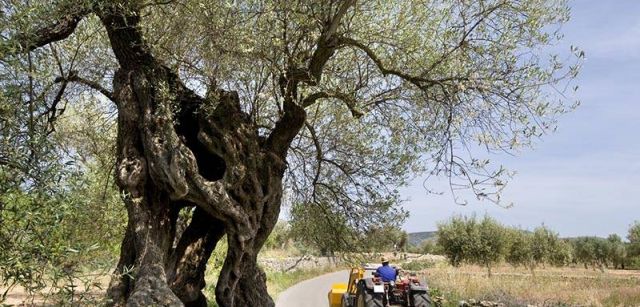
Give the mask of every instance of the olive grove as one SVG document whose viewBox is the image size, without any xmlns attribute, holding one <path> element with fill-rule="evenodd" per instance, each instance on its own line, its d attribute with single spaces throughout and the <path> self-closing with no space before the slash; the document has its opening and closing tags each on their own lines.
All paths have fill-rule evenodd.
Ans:
<svg viewBox="0 0 640 307">
<path fill-rule="evenodd" d="M 53 136 L 67 106 L 91 99 L 110 103 L 117 127 L 112 173 L 128 215 L 120 256 L 107 292 L 108 304 L 116 306 L 206 306 L 203 272 L 214 247 L 225 236 L 228 250 L 216 286 L 216 302 L 221 306 L 274 306 L 265 286 L 265 274 L 256 264 L 258 253 L 276 224 L 283 202 L 294 205 L 298 213 L 326 224 L 322 231 L 331 231 L 332 225 L 349 235 L 364 233 L 383 220 L 399 223 L 406 214 L 398 205 L 402 201 L 397 189 L 418 173 L 449 178 L 452 189 L 469 189 L 478 197 L 498 203 L 509 172 L 474 155 L 479 147 L 491 151 L 516 151 L 555 127 L 556 116 L 573 108 L 575 103 L 565 96 L 570 81 L 576 76 L 583 53 L 572 47 L 570 56 L 560 57 L 541 51 L 561 39 L 560 26 L 570 18 L 565 1 L 524 0 L 306 1 L 112 0 L 4 0 L 0 2 L 0 130 L 0 173 L 3 189 L 26 191 L 44 184 L 52 189 L 40 197 L 64 193 L 56 152 L 59 148 Z"/>
</svg>

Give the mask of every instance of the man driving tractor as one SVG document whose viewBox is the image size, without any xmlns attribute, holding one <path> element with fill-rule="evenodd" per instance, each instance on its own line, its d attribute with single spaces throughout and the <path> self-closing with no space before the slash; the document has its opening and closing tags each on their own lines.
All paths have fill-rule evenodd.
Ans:
<svg viewBox="0 0 640 307">
<path fill-rule="evenodd" d="M 395 281 L 398 273 L 396 268 L 389 266 L 389 261 L 386 257 L 382 257 L 381 259 L 382 265 L 376 269 L 376 271 L 383 282 L 386 282 Z"/>
<path fill-rule="evenodd" d="M 427 285 L 419 280 L 413 273 L 398 279 L 398 275 L 403 271 L 389 265 L 389 260 L 384 257 L 381 260 L 382 264 L 373 272 L 372 276 L 367 276 L 364 272 L 371 272 L 376 266 L 365 265 L 351 269 L 348 282 L 333 284 L 331 289 L 328 294 L 329 304 L 330 307 L 371 307 L 392 306 L 415 307 L 433 307 L 433 302 L 429 296 Z"/>
</svg>

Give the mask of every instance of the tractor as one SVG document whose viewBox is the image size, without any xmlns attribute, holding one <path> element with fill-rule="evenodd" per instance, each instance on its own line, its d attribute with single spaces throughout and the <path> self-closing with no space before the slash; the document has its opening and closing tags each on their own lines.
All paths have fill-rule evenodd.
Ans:
<svg viewBox="0 0 640 307">
<path fill-rule="evenodd" d="M 398 277 L 397 281 L 385 282 L 375 273 L 375 267 L 370 265 L 363 265 L 363 266 L 350 269 L 349 279 L 348 283 L 341 283 L 333 284 L 331 289 L 328 294 L 329 304 L 330 307 L 390 307 L 394 306 L 411 307 L 429 307 L 433 306 L 432 301 L 428 294 L 428 287 L 417 279 L 414 275 Z M 371 276 L 365 276 L 367 272 L 371 272 Z"/>
</svg>

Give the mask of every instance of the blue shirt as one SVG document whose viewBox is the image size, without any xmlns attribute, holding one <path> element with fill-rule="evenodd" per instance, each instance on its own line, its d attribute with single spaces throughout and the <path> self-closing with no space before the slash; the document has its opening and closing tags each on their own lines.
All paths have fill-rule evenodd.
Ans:
<svg viewBox="0 0 640 307">
<path fill-rule="evenodd" d="M 397 276 L 397 272 L 396 269 L 391 267 L 387 264 L 387 265 L 380 266 L 376 271 L 379 275 L 381 278 L 383 282 L 395 281 Z"/>
</svg>

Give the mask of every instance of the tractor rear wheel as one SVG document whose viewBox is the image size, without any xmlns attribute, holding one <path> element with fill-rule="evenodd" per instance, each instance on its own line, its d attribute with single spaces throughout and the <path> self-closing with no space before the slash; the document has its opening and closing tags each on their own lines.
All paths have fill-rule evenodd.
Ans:
<svg viewBox="0 0 640 307">
<path fill-rule="evenodd" d="M 353 305 L 353 301 L 351 298 L 350 294 L 346 293 L 345 293 L 342 298 L 341 307 L 354 307 Z"/>
<path fill-rule="evenodd" d="M 363 281 L 357 285 L 358 287 L 356 293 L 356 307 L 383 307 L 383 299 L 381 293 L 373 293 L 373 290 L 368 290 Z"/>
<path fill-rule="evenodd" d="M 427 292 L 419 291 L 412 291 L 410 295 L 411 301 L 411 307 L 432 307 L 433 303 Z"/>
</svg>

